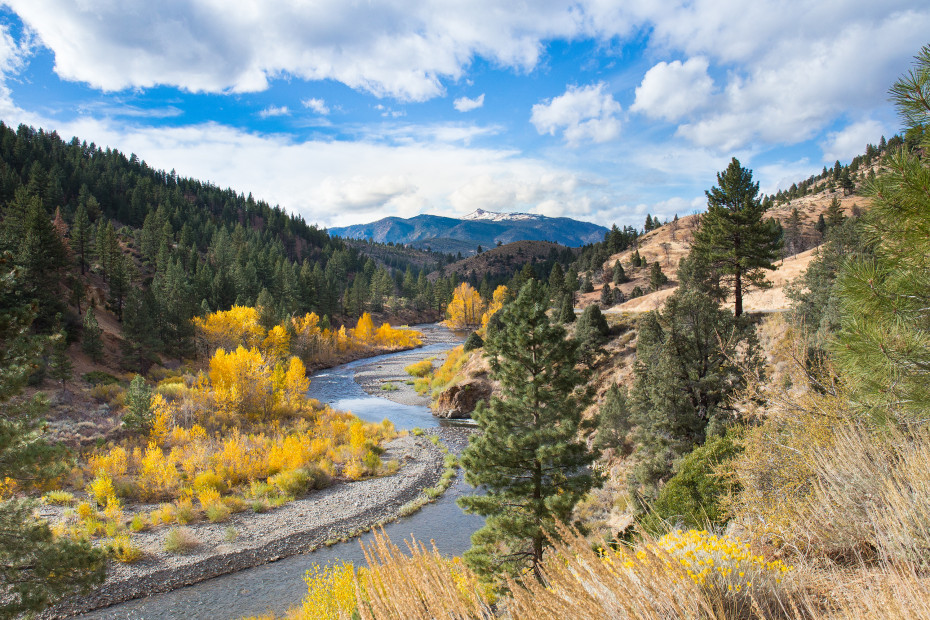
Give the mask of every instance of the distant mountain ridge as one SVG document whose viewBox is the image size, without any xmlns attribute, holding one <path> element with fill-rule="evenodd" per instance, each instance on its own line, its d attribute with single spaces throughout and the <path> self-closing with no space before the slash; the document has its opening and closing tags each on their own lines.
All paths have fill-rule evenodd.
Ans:
<svg viewBox="0 0 930 620">
<path fill-rule="evenodd" d="M 571 247 L 602 241 L 608 229 L 592 223 L 561 217 L 556 218 L 528 213 L 499 213 L 478 209 L 460 219 L 426 214 L 409 218 L 387 217 L 372 223 L 333 228 L 329 230 L 330 234 L 349 239 L 366 239 L 383 243 L 407 244 L 420 248 L 429 247 L 435 251 L 459 251 L 474 253 L 478 245 L 488 248 L 500 243 L 505 244 L 517 241 L 549 241 Z"/>
</svg>

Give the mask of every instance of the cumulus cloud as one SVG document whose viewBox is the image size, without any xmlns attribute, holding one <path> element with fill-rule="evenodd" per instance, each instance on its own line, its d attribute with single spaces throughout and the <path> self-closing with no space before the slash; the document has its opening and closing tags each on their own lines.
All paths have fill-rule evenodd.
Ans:
<svg viewBox="0 0 930 620">
<path fill-rule="evenodd" d="M 303 106 L 321 115 L 328 115 L 330 112 L 330 108 L 326 105 L 325 100 L 318 98 L 309 98 L 301 101 Z"/>
<path fill-rule="evenodd" d="M 453 105 L 456 110 L 460 112 L 466 112 L 483 107 L 485 94 L 483 93 L 477 97 L 472 99 L 464 96 L 454 100 Z"/>
<path fill-rule="evenodd" d="M 839 161 L 848 163 L 852 158 L 864 152 L 867 144 L 878 144 L 881 136 L 889 133 L 883 123 L 870 119 L 851 123 L 841 130 L 829 134 L 823 147 L 823 161 L 828 162 Z"/>
<path fill-rule="evenodd" d="M 409 217 L 424 212 L 465 214 L 475 209 L 533 211 L 549 204 L 549 216 L 558 212 L 581 216 L 593 213 L 592 206 L 615 203 L 610 186 L 586 173 L 525 156 L 514 150 L 469 147 L 434 140 L 401 145 L 380 143 L 365 139 L 353 141 L 295 140 L 280 135 L 251 133 L 217 123 L 157 128 L 120 123 L 112 120 L 82 117 L 54 128 L 63 136 L 75 135 L 128 153 L 135 152 L 154 168 L 175 169 L 181 174 L 253 194 L 303 216 L 309 222 L 331 227 L 378 219 L 387 215 Z"/>
<path fill-rule="evenodd" d="M 677 60 L 670 63 L 661 62 L 652 67 L 645 75 L 640 86 L 636 88 L 634 104 L 629 109 L 641 112 L 652 118 L 662 118 L 669 121 L 677 120 L 707 103 L 713 89 L 713 81 L 707 72 L 709 64 L 704 57 L 694 57 L 683 63 Z"/>
<path fill-rule="evenodd" d="M 620 104 L 615 101 L 611 93 L 607 92 L 607 84 L 600 83 L 583 87 L 569 86 L 565 93 L 533 106 L 530 120 L 540 134 L 554 135 L 561 132 L 567 144 L 574 146 L 587 141 L 600 143 L 610 141 L 620 134 L 620 122 L 617 116 L 621 110 Z"/>
<path fill-rule="evenodd" d="M 375 3 L 356 3 L 327 0 L 312 3 L 282 0 L 269 5 L 259 2 L 230 4 L 206 0 L 165 0 L 155 3 L 132 0 L 96 2 L 9 0 L 9 4 L 36 33 L 43 43 L 54 52 L 56 72 L 65 80 L 84 82 L 106 91 L 169 85 L 196 92 L 248 92 L 266 89 L 270 80 L 286 74 L 310 80 L 333 79 L 359 90 L 407 101 L 421 101 L 443 94 L 442 79 L 458 80 L 477 54 L 501 66 L 527 71 L 537 65 L 545 40 L 574 35 L 582 28 L 573 2 L 559 1 L 538 6 L 532 11 L 490 0 L 452 3 L 440 0 L 411 3 L 393 0 Z"/>
<path fill-rule="evenodd" d="M 843 114 L 868 111 L 883 105 L 889 80 L 904 71 L 914 50 L 919 49 L 930 26 L 930 11 L 893 11 L 888 8 L 879 16 L 873 6 L 859 11 L 830 5 L 830 19 L 820 20 L 823 8 L 812 5 L 799 8 L 798 12 L 760 2 L 747 5 L 747 13 L 755 14 L 763 4 L 768 19 L 760 19 L 760 31 L 749 35 L 719 23 L 717 28 L 696 24 L 682 30 L 680 40 L 666 33 L 682 47 L 717 56 L 718 61 L 737 62 L 729 73 L 725 87 L 703 116 L 678 127 L 678 134 L 699 145 L 730 150 L 750 144 L 791 144 L 810 139 Z M 770 32 L 772 24 L 782 24 L 788 14 L 795 26 L 780 37 Z M 831 29 L 822 30 L 822 23 L 831 23 Z"/>
</svg>

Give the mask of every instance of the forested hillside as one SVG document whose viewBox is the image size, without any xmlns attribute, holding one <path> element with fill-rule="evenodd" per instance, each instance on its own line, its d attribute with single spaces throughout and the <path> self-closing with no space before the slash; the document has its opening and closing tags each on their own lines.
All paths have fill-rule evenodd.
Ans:
<svg viewBox="0 0 930 620">
<path fill-rule="evenodd" d="M 418 253 L 414 256 L 372 243 L 364 253 L 280 208 L 236 191 L 154 169 L 138 158 L 74 139 L 66 143 L 56 134 L 21 126 L 16 130 L 0 123 L 0 252 L 8 252 L 22 271 L 24 296 L 39 303 L 35 329 L 46 333 L 66 329 L 69 341 L 79 340 L 86 309 L 94 307 L 95 320 L 103 326 L 105 348 L 120 347 L 119 362 L 125 368 L 143 370 L 163 356 L 180 359 L 194 354 L 194 335 L 191 319 L 206 312 L 229 309 L 232 305 L 261 306 L 266 324 L 312 312 L 337 326 L 367 312 L 436 312 L 446 306 L 456 283 L 450 278 L 430 283 L 425 277 L 443 259 L 441 255 Z"/>
</svg>

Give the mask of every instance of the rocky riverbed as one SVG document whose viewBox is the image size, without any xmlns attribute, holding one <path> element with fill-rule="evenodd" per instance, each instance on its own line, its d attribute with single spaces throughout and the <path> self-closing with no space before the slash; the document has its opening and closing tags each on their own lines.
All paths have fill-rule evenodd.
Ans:
<svg viewBox="0 0 930 620">
<path fill-rule="evenodd" d="M 348 483 L 340 483 L 264 513 L 243 512 L 233 515 L 223 524 L 200 523 L 186 526 L 198 543 L 187 555 L 169 554 L 164 549 L 164 541 L 169 528 L 163 527 L 133 535 L 133 541 L 145 551 L 144 558 L 133 564 L 112 564 L 106 582 L 89 595 L 69 599 L 42 614 L 46 618 L 67 617 L 134 598 L 172 589 L 314 549 L 322 545 L 355 536 L 375 525 L 398 519 L 401 506 L 417 497 L 423 489 L 435 485 L 442 473 L 442 453 L 425 437 L 402 436 L 387 444 L 383 460 L 397 460 L 401 467 L 395 475 Z M 449 441 L 460 443 L 457 432 L 452 434 Z"/>
</svg>

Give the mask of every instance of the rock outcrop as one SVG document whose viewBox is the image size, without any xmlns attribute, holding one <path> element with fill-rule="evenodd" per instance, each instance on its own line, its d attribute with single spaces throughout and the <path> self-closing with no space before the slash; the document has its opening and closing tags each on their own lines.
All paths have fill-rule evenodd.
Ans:
<svg viewBox="0 0 930 620">
<path fill-rule="evenodd" d="M 470 418 L 472 413 L 479 402 L 488 400 L 491 394 L 491 384 L 485 380 L 475 380 L 452 386 L 440 394 L 433 406 L 435 416 L 448 419 L 463 419 Z"/>
</svg>

